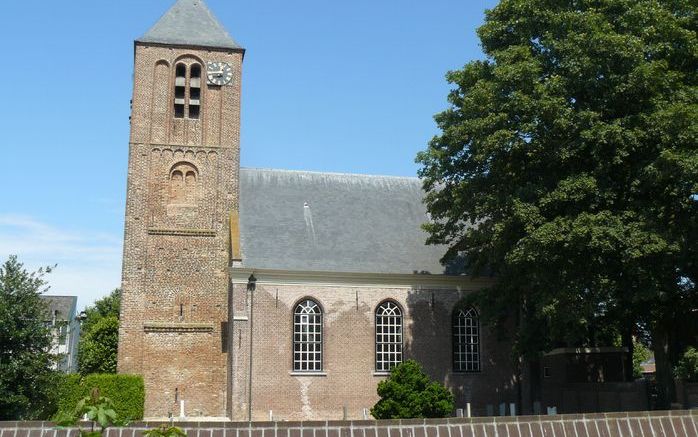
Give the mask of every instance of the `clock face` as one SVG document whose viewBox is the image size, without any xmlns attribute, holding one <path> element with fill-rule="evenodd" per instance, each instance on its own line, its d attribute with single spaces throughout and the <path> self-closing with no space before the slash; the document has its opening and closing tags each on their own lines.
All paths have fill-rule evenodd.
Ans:
<svg viewBox="0 0 698 437">
<path fill-rule="evenodd" d="M 232 67 L 231 69 L 230 65 L 224 62 L 212 62 L 207 62 L 207 75 L 208 83 L 213 85 L 220 86 L 231 84 L 233 76 Z"/>
</svg>

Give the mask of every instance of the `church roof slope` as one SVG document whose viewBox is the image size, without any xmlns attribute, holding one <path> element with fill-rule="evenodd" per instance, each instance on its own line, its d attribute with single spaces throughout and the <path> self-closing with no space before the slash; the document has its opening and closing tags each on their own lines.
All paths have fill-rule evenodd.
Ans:
<svg viewBox="0 0 698 437">
<path fill-rule="evenodd" d="M 443 246 L 425 246 L 427 235 L 420 227 L 429 219 L 422 201 L 423 193 L 419 179 L 413 178 L 242 168 L 240 178 L 240 231 L 243 267 L 297 271 L 320 271 L 354 273 L 380 273 L 403 274 L 423 273 L 442 274 L 444 269 L 439 260 L 446 250 Z"/>
<path fill-rule="evenodd" d="M 145 35 L 135 41 L 137 42 L 195 46 L 218 48 L 239 49 L 243 48 L 236 43 L 208 8 L 203 0 L 178 0 Z"/>
</svg>

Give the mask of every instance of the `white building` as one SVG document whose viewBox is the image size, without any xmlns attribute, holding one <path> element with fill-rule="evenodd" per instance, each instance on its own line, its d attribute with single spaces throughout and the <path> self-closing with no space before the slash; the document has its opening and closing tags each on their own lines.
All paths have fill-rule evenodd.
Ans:
<svg viewBox="0 0 698 437">
<path fill-rule="evenodd" d="M 73 373 L 77 372 L 78 360 L 77 362 L 78 344 L 80 333 L 80 324 L 76 317 L 77 296 L 41 296 L 47 302 L 47 314 L 45 319 L 45 323 L 52 328 L 53 340 L 52 353 L 60 356 L 57 365 L 58 370 L 68 373 Z"/>
</svg>

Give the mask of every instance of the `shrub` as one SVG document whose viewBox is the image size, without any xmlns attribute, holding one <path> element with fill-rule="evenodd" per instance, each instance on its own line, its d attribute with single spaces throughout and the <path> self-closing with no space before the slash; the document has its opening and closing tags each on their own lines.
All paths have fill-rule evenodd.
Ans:
<svg viewBox="0 0 698 437">
<path fill-rule="evenodd" d="M 77 374 L 68 374 L 62 376 L 57 393 L 57 399 L 59 415 L 63 415 L 63 413 L 71 413 L 79 401 L 87 395 L 87 389 L 84 389 L 81 385 L 81 376 Z"/>
<path fill-rule="evenodd" d="M 161 425 L 160 427 L 156 428 L 149 429 L 143 432 L 143 437 L 187 437 L 187 434 L 181 429 L 177 427 L 173 426 Z"/>
<path fill-rule="evenodd" d="M 388 378 L 378 384 L 378 394 L 381 398 L 371 410 L 371 414 L 377 419 L 439 418 L 449 416 L 454 411 L 454 396 L 446 387 L 439 383 L 431 381 L 416 361 L 408 360 L 393 368 Z"/>
<path fill-rule="evenodd" d="M 76 404 L 82 399 L 89 396 L 92 388 L 98 388 L 102 396 L 109 398 L 113 404 L 117 416 L 122 420 L 139 420 L 143 418 L 144 406 L 144 386 L 142 377 L 138 375 L 108 374 L 94 374 L 83 377 L 76 375 L 66 375 L 61 383 L 59 391 L 59 412 L 70 413 L 74 410 Z"/>
<path fill-rule="evenodd" d="M 101 396 L 99 388 L 93 388 L 89 396 L 82 399 L 75 406 L 72 414 L 68 413 L 60 412 L 56 415 L 56 421 L 59 426 L 78 426 L 79 428 L 81 437 L 101 437 L 108 426 L 116 425 L 118 421 L 116 412 L 110 399 L 103 396 Z M 84 427 L 80 420 L 84 416 L 89 422 L 89 427 Z"/>
<path fill-rule="evenodd" d="M 698 350 L 693 347 L 688 347 L 677 364 L 675 372 L 677 377 L 689 382 L 698 382 Z"/>
</svg>

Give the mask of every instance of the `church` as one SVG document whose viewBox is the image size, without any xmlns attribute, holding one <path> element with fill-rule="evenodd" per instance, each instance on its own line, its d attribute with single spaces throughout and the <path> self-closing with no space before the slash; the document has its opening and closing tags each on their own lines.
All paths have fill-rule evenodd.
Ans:
<svg viewBox="0 0 698 437">
<path fill-rule="evenodd" d="M 430 219 L 422 202 L 423 190 L 418 178 L 241 168 L 240 123 L 244 49 L 232 38 L 202 0 L 178 0 L 149 31 L 135 41 L 133 86 L 122 280 L 122 310 L 119 337 L 118 372 L 143 375 L 146 391 L 145 418 L 181 417 L 193 420 L 322 420 L 368 418 L 377 399 L 376 386 L 397 363 L 415 358 L 432 378 L 444 383 L 455 395 L 457 409 L 470 404 L 474 415 L 484 414 L 494 406 L 518 402 L 518 392 L 510 346 L 480 324 L 478 309 L 462 304 L 466 294 L 490 285 L 492 280 L 458 274 L 439 262 L 446 248 L 425 245 L 427 235 L 420 226 Z"/>
</svg>

